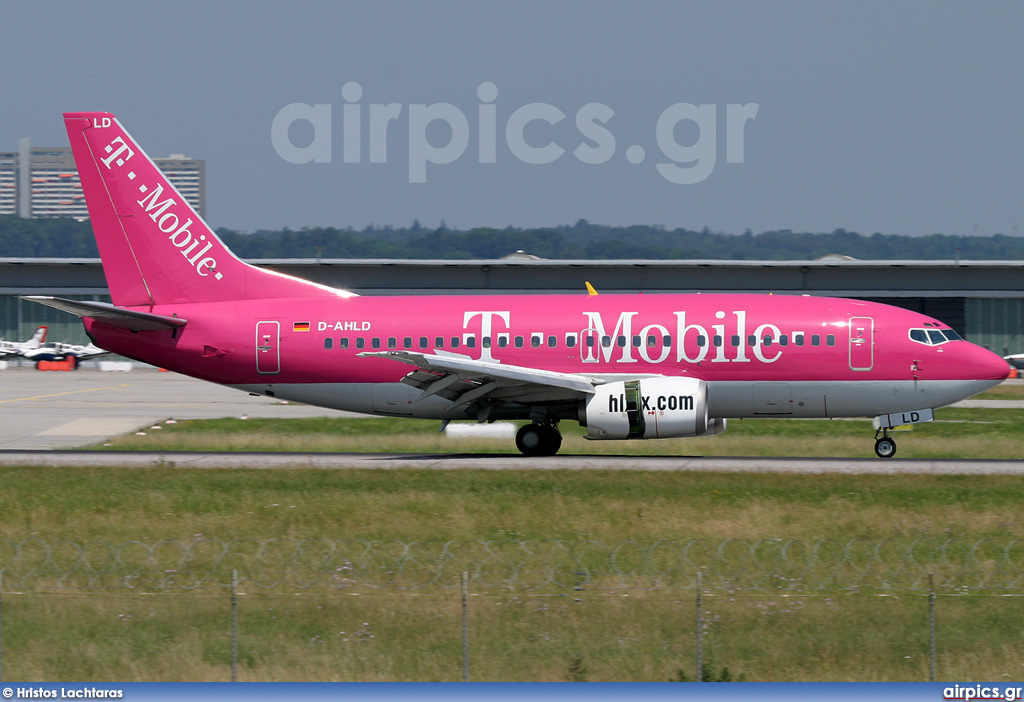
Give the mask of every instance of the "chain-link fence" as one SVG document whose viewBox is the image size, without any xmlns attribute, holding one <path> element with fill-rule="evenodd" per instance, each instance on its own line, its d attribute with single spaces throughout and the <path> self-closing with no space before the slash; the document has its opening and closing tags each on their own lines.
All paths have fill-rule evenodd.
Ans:
<svg viewBox="0 0 1024 702">
<path fill-rule="evenodd" d="M 0 541 L 0 669 L 17 679 L 256 680 L 683 680 L 687 679 L 834 680 L 1021 679 L 1024 635 L 1017 624 L 1024 598 L 1024 542 L 944 538 L 897 540 L 684 540 L 654 543 L 541 540 L 413 542 L 354 540 L 218 540 L 197 536 L 188 541 L 50 542 L 36 538 Z"/>
</svg>

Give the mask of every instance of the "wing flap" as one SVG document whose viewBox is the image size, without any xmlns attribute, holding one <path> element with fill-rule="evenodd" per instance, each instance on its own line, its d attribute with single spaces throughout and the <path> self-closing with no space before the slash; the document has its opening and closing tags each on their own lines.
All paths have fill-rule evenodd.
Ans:
<svg viewBox="0 0 1024 702">
<path fill-rule="evenodd" d="M 360 352 L 360 357 L 377 357 L 405 363 L 416 368 L 402 379 L 404 383 L 423 390 L 420 400 L 435 395 L 448 399 L 455 406 L 491 397 L 514 401 L 519 396 L 536 396 L 538 390 L 558 390 L 581 398 L 594 393 L 594 386 L 602 381 L 584 376 L 476 360 L 462 355 L 436 351 L 432 354 L 404 351 Z"/>
<path fill-rule="evenodd" d="M 55 308 L 82 317 L 92 318 L 111 326 L 138 331 L 155 331 L 179 328 L 187 324 L 187 319 L 119 308 L 104 302 L 73 300 L 50 296 L 20 296 L 24 299 Z"/>
</svg>

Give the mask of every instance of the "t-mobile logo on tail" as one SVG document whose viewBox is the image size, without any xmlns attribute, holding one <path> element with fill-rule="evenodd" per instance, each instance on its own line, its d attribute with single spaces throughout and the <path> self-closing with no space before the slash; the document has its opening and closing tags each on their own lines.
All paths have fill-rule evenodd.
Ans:
<svg viewBox="0 0 1024 702">
<path fill-rule="evenodd" d="M 111 167 L 111 162 L 116 160 L 116 165 L 121 166 L 134 155 L 134 151 L 124 142 L 123 137 L 118 136 L 110 144 L 105 147 L 105 152 L 110 155 L 108 158 L 100 159 L 109 170 Z M 121 159 L 120 154 L 127 152 L 125 156 Z"/>
</svg>

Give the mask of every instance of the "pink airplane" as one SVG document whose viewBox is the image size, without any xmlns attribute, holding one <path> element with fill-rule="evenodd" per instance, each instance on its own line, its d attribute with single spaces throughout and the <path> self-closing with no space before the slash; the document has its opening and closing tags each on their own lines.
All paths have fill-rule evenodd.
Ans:
<svg viewBox="0 0 1024 702">
<path fill-rule="evenodd" d="M 570 420 L 586 427 L 588 439 L 645 439 L 701 436 L 723 432 L 727 418 L 774 417 L 807 418 L 875 417 L 875 454 L 889 458 L 896 453 L 891 427 L 933 419 L 933 409 L 967 398 L 1002 382 L 1010 366 L 994 353 L 966 341 L 944 323 L 922 314 L 881 304 L 848 299 L 740 294 L 550 295 L 365 297 L 251 266 L 234 257 L 112 115 L 107 113 L 69 113 L 64 116 L 113 304 L 34 296 L 26 298 L 79 315 L 95 344 L 114 353 L 247 392 L 342 410 L 389 416 L 489 422 L 500 419 L 530 420 L 517 432 L 516 445 L 526 455 L 552 455 L 560 448 L 559 421 Z"/>
</svg>

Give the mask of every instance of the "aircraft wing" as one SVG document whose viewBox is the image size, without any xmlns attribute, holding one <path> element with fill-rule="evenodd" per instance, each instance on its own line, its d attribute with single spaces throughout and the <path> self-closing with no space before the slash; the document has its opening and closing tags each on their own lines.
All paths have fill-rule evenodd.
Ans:
<svg viewBox="0 0 1024 702">
<path fill-rule="evenodd" d="M 111 352 L 101 349 L 94 351 L 90 350 L 84 353 L 80 354 L 75 354 L 79 360 L 84 360 L 93 358 L 104 355 L 109 355 Z"/>
<path fill-rule="evenodd" d="M 180 318 L 119 308 L 108 303 L 91 301 L 75 300 L 49 296 L 20 296 L 24 299 L 52 307 L 82 317 L 89 317 L 115 327 L 139 331 L 154 331 L 177 328 L 185 325 L 187 320 Z"/>
<path fill-rule="evenodd" d="M 424 391 L 419 400 L 435 395 L 448 399 L 453 407 L 486 398 L 519 402 L 540 401 L 555 402 L 581 399 L 594 393 L 594 387 L 605 381 L 578 374 L 570 374 L 472 359 L 463 355 L 437 351 L 431 354 L 408 351 L 360 352 L 360 357 L 378 357 L 397 361 L 416 367 L 400 381 Z"/>
<path fill-rule="evenodd" d="M 86 346 L 68 345 L 58 345 L 58 348 L 66 355 L 73 355 L 80 361 L 85 360 L 112 353 L 92 344 Z"/>
</svg>

